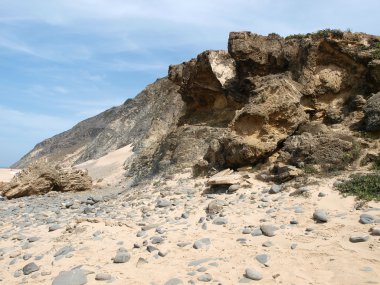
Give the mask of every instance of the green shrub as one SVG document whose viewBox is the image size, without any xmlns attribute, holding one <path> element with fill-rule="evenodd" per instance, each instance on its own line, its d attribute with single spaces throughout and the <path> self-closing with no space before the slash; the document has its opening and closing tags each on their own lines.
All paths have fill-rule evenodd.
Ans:
<svg viewBox="0 0 380 285">
<path fill-rule="evenodd" d="M 338 190 L 345 195 L 353 195 L 362 200 L 380 200 L 380 174 L 367 174 L 365 175 L 355 175 L 348 181 L 342 183 L 337 186 Z"/>
<path fill-rule="evenodd" d="M 302 39 L 308 37 L 309 34 L 293 34 L 286 36 L 285 39 Z"/>
<path fill-rule="evenodd" d="M 326 29 L 320 30 L 312 34 L 312 36 L 319 38 L 325 38 L 332 37 L 339 38 L 343 38 L 344 32 L 338 29 L 328 29 L 330 28 Z"/>
<path fill-rule="evenodd" d="M 304 172 L 307 173 L 311 174 L 315 174 L 319 173 L 319 171 L 314 165 L 310 164 L 305 164 L 304 168 Z"/>
</svg>

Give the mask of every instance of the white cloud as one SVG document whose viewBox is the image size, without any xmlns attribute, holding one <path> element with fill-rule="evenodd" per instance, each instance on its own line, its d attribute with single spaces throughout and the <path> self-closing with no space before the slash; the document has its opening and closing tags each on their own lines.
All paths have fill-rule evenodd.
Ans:
<svg viewBox="0 0 380 285">
<path fill-rule="evenodd" d="M 75 122 L 74 120 L 65 118 L 46 115 L 29 112 L 25 112 L 5 107 L 0 105 L 0 132 L 1 134 L 13 132 L 16 133 L 21 132 L 25 132 L 43 135 L 52 134 L 63 131 L 71 127 Z"/>
</svg>

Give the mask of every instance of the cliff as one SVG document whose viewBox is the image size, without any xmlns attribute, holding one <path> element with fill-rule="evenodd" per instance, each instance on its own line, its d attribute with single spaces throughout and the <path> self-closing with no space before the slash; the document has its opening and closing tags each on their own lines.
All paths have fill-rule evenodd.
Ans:
<svg viewBox="0 0 380 285">
<path fill-rule="evenodd" d="M 368 162 L 367 152 L 377 152 L 380 127 L 380 37 L 371 35 L 330 30 L 304 35 L 295 35 L 284 38 L 276 34 L 263 36 L 248 32 L 231 32 L 228 43 L 228 51 L 205 51 L 190 61 L 177 65 L 170 66 L 168 78 L 161 79 L 150 85 L 135 98 L 80 123 L 70 130 L 40 143 L 12 167 L 24 167 L 39 158 L 45 158 L 72 165 L 100 157 L 111 151 L 129 144 L 133 146 L 134 155 L 125 162 L 126 175 L 138 179 L 146 178 L 158 173 L 172 173 L 191 168 L 195 175 L 204 175 L 226 168 L 237 168 L 250 165 L 281 163 L 292 165 L 303 170 L 312 168 L 321 171 L 351 168 Z"/>
</svg>

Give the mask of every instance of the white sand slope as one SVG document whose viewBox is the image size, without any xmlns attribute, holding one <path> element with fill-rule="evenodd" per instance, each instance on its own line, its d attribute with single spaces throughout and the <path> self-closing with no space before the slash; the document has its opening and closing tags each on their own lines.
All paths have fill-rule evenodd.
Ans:
<svg viewBox="0 0 380 285">
<path fill-rule="evenodd" d="M 20 171 L 21 170 L 15 169 L 0 169 L 0 182 L 8 182 L 13 178 L 16 173 Z"/>
<path fill-rule="evenodd" d="M 122 177 L 124 172 L 123 167 L 124 161 L 133 155 L 132 146 L 128 145 L 95 160 L 90 160 L 83 163 L 75 166 L 75 168 L 82 169 L 86 169 L 93 180 L 98 186 L 104 186 L 108 184 L 113 184 L 117 181 L 120 181 Z"/>
</svg>

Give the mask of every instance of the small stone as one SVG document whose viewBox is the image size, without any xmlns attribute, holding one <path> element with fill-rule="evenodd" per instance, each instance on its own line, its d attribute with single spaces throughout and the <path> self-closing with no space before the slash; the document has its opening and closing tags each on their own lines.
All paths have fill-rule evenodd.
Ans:
<svg viewBox="0 0 380 285">
<path fill-rule="evenodd" d="M 328 217 L 327 213 L 323 210 L 321 209 L 316 210 L 313 214 L 313 218 L 318 222 L 324 223 L 328 221 Z"/>
<path fill-rule="evenodd" d="M 228 223 L 227 219 L 226 218 L 218 217 L 213 220 L 213 224 L 218 225 L 224 225 Z"/>
<path fill-rule="evenodd" d="M 364 242 L 368 241 L 369 237 L 369 235 L 365 234 L 356 234 L 351 236 L 350 235 L 349 241 L 353 243 Z"/>
<path fill-rule="evenodd" d="M 294 225 L 298 224 L 298 221 L 294 219 L 290 221 L 290 224 Z"/>
<path fill-rule="evenodd" d="M 256 228 L 252 230 L 251 235 L 254 236 L 261 236 L 263 234 L 260 228 Z"/>
<path fill-rule="evenodd" d="M 164 283 L 164 285 L 179 285 L 184 284 L 182 280 L 178 278 L 173 278 Z"/>
<path fill-rule="evenodd" d="M 25 261 L 30 259 L 32 256 L 32 254 L 26 254 L 23 256 L 23 260 L 25 260 Z"/>
<path fill-rule="evenodd" d="M 372 229 L 370 230 L 372 235 L 375 236 L 380 236 L 380 227 L 372 227 L 374 228 L 370 228 Z"/>
<path fill-rule="evenodd" d="M 155 251 L 159 251 L 157 250 L 159 249 L 151 245 L 148 245 L 147 247 L 147 251 L 151 253 L 151 252 Z"/>
<path fill-rule="evenodd" d="M 273 184 L 270 189 L 268 193 L 271 194 L 276 194 L 280 192 L 281 192 L 282 188 L 282 185 Z"/>
<path fill-rule="evenodd" d="M 266 264 L 270 258 L 270 256 L 266 254 L 262 254 L 258 255 L 255 257 L 257 261 L 261 263 L 262 264 Z"/>
<path fill-rule="evenodd" d="M 111 278 L 113 277 L 109 274 L 105 273 L 98 273 L 97 275 L 96 273 L 95 280 L 100 281 L 105 281 L 113 279 Z"/>
<path fill-rule="evenodd" d="M 261 280 L 263 278 L 262 274 L 254 269 L 250 268 L 247 268 L 245 271 L 245 277 L 250 279 L 253 280 Z"/>
<path fill-rule="evenodd" d="M 138 237 L 145 237 L 147 235 L 146 231 L 138 231 L 136 235 Z"/>
<path fill-rule="evenodd" d="M 160 208 L 164 208 L 169 207 L 173 204 L 169 201 L 164 199 L 161 199 L 157 202 L 156 207 Z"/>
<path fill-rule="evenodd" d="M 360 217 L 359 222 L 363 224 L 370 224 L 374 222 L 375 221 L 375 217 L 371 215 L 367 214 L 361 214 Z"/>
<path fill-rule="evenodd" d="M 200 275 L 197 279 L 198 281 L 205 282 L 209 282 L 213 279 L 212 278 L 211 274 L 207 273 L 206 274 Z"/>
<path fill-rule="evenodd" d="M 137 264 L 136 265 L 137 268 L 139 268 L 145 264 L 149 263 L 148 262 L 145 258 L 140 257 L 138 260 Z"/>
<path fill-rule="evenodd" d="M 187 213 L 182 213 L 181 217 L 184 219 L 188 219 L 189 218 L 189 214 Z"/>
<path fill-rule="evenodd" d="M 158 236 L 155 236 L 151 238 L 151 243 L 154 244 L 159 244 L 163 243 L 164 239 L 163 238 Z"/>
<path fill-rule="evenodd" d="M 297 245 L 298 244 L 294 243 L 292 245 L 291 243 L 291 248 L 292 250 L 296 249 Z"/>
<path fill-rule="evenodd" d="M 113 263 L 125 263 L 129 261 L 131 256 L 130 255 L 127 251 L 127 250 L 123 248 L 119 248 L 119 249 L 116 255 L 113 260 Z"/>
<path fill-rule="evenodd" d="M 63 256 L 75 250 L 72 246 L 66 246 L 62 248 L 55 253 L 54 256 L 56 258 Z"/>
<path fill-rule="evenodd" d="M 22 270 L 24 275 L 28 275 L 39 270 L 39 267 L 33 262 L 30 263 L 24 266 Z"/>
<path fill-rule="evenodd" d="M 262 246 L 265 247 L 269 247 L 273 246 L 273 243 L 271 241 L 267 241 L 263 243 Z"/>
<path fill-rule="evenodd" d="M 48 232 L 49 231 L 50 232 L 55 231 L 61 228 L 61 226 L 57 224 L 53 225 L 49 226 Z"/>
<path fill-rule="evenodd" d="M 36 236 L 32 236 L 34 237 L 30 237 L 26 240 L 28 240 L 28 242 L 32 243 L 38 241 L 40 238 Z"/>
<path fill-rule="evenodd" d="M 247 227 L 243 229 L 242 234 L 250 234 L 252 231 L 252 229 Z"/>
<path fill-rule="evenodd" d="M 233 193 L 239 190 L 240 186 L 241 185 L 235 184 L 234 184 L 230 186 L 229 187 L 227 191 L 227 193 Z"/>
<path fill-rule="evenodd" d="M 166 252 L 159 251 L 158 254 L 160 257 L 164 257 L 170 252 L 168 251 L 164 251 Z"/>
<path fill-rule="evenodd" d="M 318 194 L 318 197 L 324 197 L 327 195 L 325 193 L 321 192 Z"/>
<path fill-rule="evenodd" d="M 194 242 L 193 247 L 195 249 L 208 248 L 210 246 L 211 242 L 209 238 L 203 238 L 201 239 L 200 239 Z"/>
<path fill-rule="evenodd" d="M 263 224 L 265 225 L 261 225 L 260 228 L 262 232 L 265 236 L 272 237 L 276 235 L 275 231 L 278 230 L 278 227 L 275 226 L 270 224 Z"/>
</svg>

